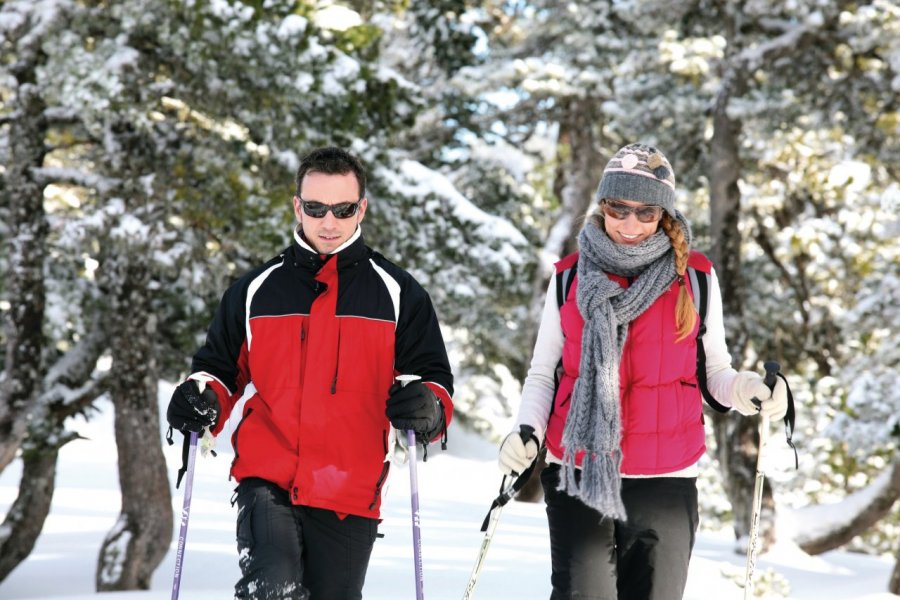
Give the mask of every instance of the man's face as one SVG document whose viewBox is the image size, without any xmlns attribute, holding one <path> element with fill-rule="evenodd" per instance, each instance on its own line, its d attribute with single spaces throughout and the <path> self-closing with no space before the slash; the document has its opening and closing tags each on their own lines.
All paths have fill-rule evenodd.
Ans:
<svg viewBox="0 0 900 600">
<path fill-rule="evenodd" d="M 364 216 L 368 199 L 359 199 L 359 189 L 357 179 L 353 173 L 349 173 L 337 175 L 318 172 L 308 172 L 304 177 L 301 185 L 300 196 L 293 198 L 294 212 L 306 241 L 320 254 L 329 254 L 348 240 L 353 234 Z M 331 206 L 347 203 L 355 203 L 359 201 L 358 210 L 349 218 L 337 218 L 330 209 L 323 217 L 318 218 L 305 214 L 302 202 L 319 203 Z"/>
</svg>

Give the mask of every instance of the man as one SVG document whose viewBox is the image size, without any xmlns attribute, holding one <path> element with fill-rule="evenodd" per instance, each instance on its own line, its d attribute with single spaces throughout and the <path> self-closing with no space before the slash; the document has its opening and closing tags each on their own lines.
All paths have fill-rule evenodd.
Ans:
<svg viewBox="0 0 900 600">
<path fill-rule="evenodd" d="M 293 206 L 297 221 L 292 245 L 278 256 L 241 277 L 225 292 L 203 345 L 193 358 L 190 377 L 174 391 L 166 415 L 171 426 L 182 431 L 200 431 L 209 426 L 214 435 L 228 428 L 235 454 L 230 474 L 237 480 L 237 540 L 242 578 L 236 583 L 236 599 L 359 599 L 376 534 L 382 490 L 389 468 L 390 425 L 399 430 L 414 430 L 423 445 L 445 434 L 452 415 L 452 377 L 444 344 L 430 297 L 411 275 L 364 245 L 360 226 L 367 208 L 365 171 L 357 159 L 340 148 L 318 148 L 303 159 L 297 173 Z M 419 375 L 421 380 L 402 387 L 392 382 L 397 374 Z"/>
</svg>

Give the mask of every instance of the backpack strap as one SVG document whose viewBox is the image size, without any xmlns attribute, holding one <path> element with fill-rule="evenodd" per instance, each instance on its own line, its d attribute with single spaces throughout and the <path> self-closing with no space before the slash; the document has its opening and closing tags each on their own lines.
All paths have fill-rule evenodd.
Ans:
<svg viewBox="0 0 900 600">
<path fill-rule="evenodd" d="M 722 413 L 728 412 L 729 408 L 721 404 L 716 400 L 708 389 L 706 373 L 706 358 L 703 337 L 706 331 L 706 319 L 708 312 L 710 297 L 709 291 L 711 284 L 711 273 L 699 271 L 693 267 L 688 267 L 687 272 L 692 289 L 695 307 L 699 314 L 700 323 L 696 340 L 697 348 L 697 378 L 702 397 L 712 409 Z"/>
<path fill-rule="evenodd" d="M 578 254 L 574 253 L 565 257 L 555 264 L 555 288 L 556 292 L 557 308 L 561 309 L 567 298 L 573 284 L 577 270 Z M 554 390 L 553 394 L 554 400 L 560 384 L 563 370 L 562 358 L 560 358 L 554 371 Z M 555 400 L 551 405 L 551 416 L 555 408 Z"/>
<path fill-rule="evenodd" d="M 724 413 L 731 410 L 717 402 L 708 389 L 706 375 L 706 357 L 702 338 L 706 331 L 705 319 L 708 313 L 709 301 L 709 291 L 711 284 L 711 273 L 701 271 L 689 266 L 687 270 L 693 293 L 695 306 L 699 312 L 700 324 L 697 337 L 697 377 L 702 396 L 709 406 L 718 412 Z M 795 409 L 793 396 L 784 374 L 778 373 L 778 375 L 784 382 L 787 387 L 788 403 L 788 408 L 784 418 L 787 444 L 791 447 L 795 455 L 795 468 L 799 468 L 798 452 L 792 441 L 795 422 Z"/>
<path fill-rule="evenodd" d="M 558 309 L 562 307 L 568 295 L 577 272 L 577 261 L 574 265 L 556 273 L 556 292 Z"/>
</svg>

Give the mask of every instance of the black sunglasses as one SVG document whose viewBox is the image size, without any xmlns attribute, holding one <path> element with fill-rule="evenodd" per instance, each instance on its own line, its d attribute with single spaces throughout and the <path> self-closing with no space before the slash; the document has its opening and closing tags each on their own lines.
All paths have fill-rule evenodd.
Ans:
<svg viewBox="0 0 900 600">
<path fill-rule="evenodd" d="M 634 213 L 639 222 L 648 223 L 660 220 L 662 214 L 663 208 L 658 206 L 646 206 L 648 205 L 634 206 L 628 205 L 617 201 L 605 199 L 601 201 L 601 206 L 606 216 L 617 220 L 622 220 L 627 219 L 630 214 Z"/>
<path fill-rule="evenodd" d="M 336 219 L 346 219 L 352 217 L 358 212 L 362 199 L 355 202 L 345 202 L 334 204 L 327 204 L 316 201 L 308 201 L 298 197 L 304 213 L 308 216 L 314 218 L 324 218 L 330 210 Z"/>
</svg>

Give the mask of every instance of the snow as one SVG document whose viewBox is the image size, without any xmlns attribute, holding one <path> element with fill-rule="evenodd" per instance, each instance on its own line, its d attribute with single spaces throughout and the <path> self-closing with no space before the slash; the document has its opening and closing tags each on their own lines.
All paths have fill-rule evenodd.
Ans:
<svg viewBox="0 0 900 600">
<path fill-rule="evenodd" d="M 836 509 L 837 504 L 821 504 L 808 507 L 796 513 L 797 518 L 793 520 L 799 534 L 794 538 L 800 541 L 809 540 L 842 526 L 848 525 L 854 518 L 858 516 L 864 507 L 870 504 L 874 498 L 885 491 L 891 483 L 892 468 L 885 468 L 875 480 L 867 486 L 841 500 L 839 509 Z"/>
<path fill-rule="evenodd" d="M 331 5 L 317 10 L 314 16 L 315 23 L 319 28 L 340 31 L 344 31 L 353 27 L 361 25 L 363 21 L 358 12 L 345 7 L 335 5 Z"/>
<path fill-rule="evenodd" d="M 287 16 L 278 27 L 276 35 L 281 39 L 287 39 L 301 36 L 306 30 L 308 22 L 305 18 L 299 15 L 293 14 Z"/>
<path fill-rule="evenodd" d="M 468 199 L 458 192 L 451 182 L 444 176 L 413 160 L 402 160 L 400 166 L 400 172 L 405 178 L 401 181 L 395 181 L 395 188 L 402 189 L 406 195 L 422 197 L 434 193 L 451 201 L 454 213 L 461 221 L 473 224 L 484 233 L 498 239 L 507 240 L 511 243 L 521 245 L 528 244 L 524 237 L 509 221 L 489 214 L 479 209 Z M 505 258 L 511 262 L 521 262 L 518 253 L 511 249 Z"/>
<path fill-rule="evenodd" d="M 349 81 L 351 86 L 358 84 L 356 80 L 360 71 L 360 66 L 357 61 L 343 54 L 338 54 L 331 63 L 329 71 L 323 75 L 322 88 L 322 92 L 329 95 L 341 96 L 344 93 Z"/>
<path fill-rule="evenodd" d="M 162 600 L 170 597 L 180 522 L 173 523 L 173 537 L 169 554 L 153 576 L 150 591 L 94 594 L 94 582 L 98 551 L 105 536 L 116 524 L 120 507 L 111 405 L 101 402 L 101 412 L 89 422 L 75 418 L 72 425 L 86 438 L 69 443 L 60 453 L 56 489 L 50 515 L 31 555 L 0 586 L 0 599 L 87 600 Z M 479 527 L 502 479 L 495 465 L 496 447 L 490 443 L 451 425 L 448 452 L 432 445 L 427 463 L 418 462 L 425 591 L 428 600 L 461 598 L 483 538 Z M 181 586 L 181 597 L 193 600 L 219 600 L 230 597 L 239 574 L 234 536 L 235 509 L 229 503 L 234 484 L 226 479 L 232 453 L 220 444 L 217 458 L 198 456 Z M 897 597 L 884 592 L 893 564 L 888 558 L 834 551 L 810 557 L 791 544 L 779 544 L 760 557 L 757 563 L 758 580 L 785 591 L 785 595 L 767 595 L 802 600 L 889 600 Z M 488 600 L 548 598 L 550 565 L 546 523 L 542 503 L 512 502 L 504 509 L 473 597 Z M 366 600 L 414 598 L 414 588 L 408 470 L 401 466 L 392 470 L 379 531 L 386 536 L 376 542 L 364 591 Z M 731 533 L 701 530 L 697 539 L 685 599 L 740 599 L 746 558 L 734 553 Z M 16 460 L 0 476 L 0 509 L 4 514 L 15 497 L 22 464 Z M 171 483 L 181 461 L 180 434 L 178 443 L 164 448 Z M 173 491 L 174 514 L 181 514 L 184 489 Z M 161 406 L 165 406 L 172 386 L 160 385 Z"/>
</svg>

